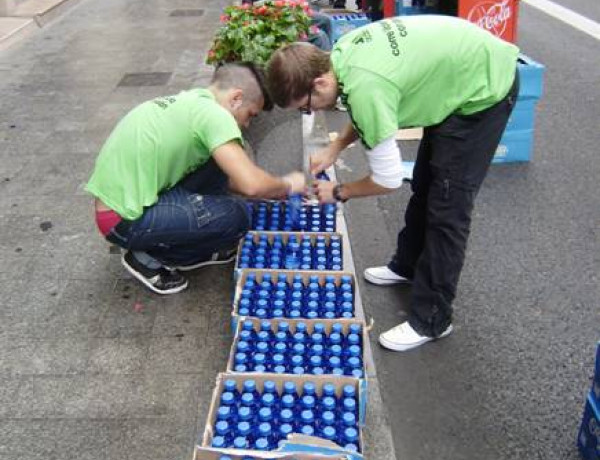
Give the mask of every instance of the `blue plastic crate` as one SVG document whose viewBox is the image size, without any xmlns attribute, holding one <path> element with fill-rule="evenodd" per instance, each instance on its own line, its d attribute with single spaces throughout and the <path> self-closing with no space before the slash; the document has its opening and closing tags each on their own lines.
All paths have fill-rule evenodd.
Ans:
<svg viewBox="0 0 600 460">
<path fill-rule="evenodd" d="M 520 84 L 519 99 L 533 99 L 538 100 L 541 98 L 543 90 L 543 75 L 545 70 L 545 66 L 535 61 L 526 55 L 520 54 L 518 60 L 518 64 L 520 79 Z"/>
<path fill-rule="evenodd" d="M 438 14 L 438 4 L 437 0 L 396 0 L 396 14 L 402 16 L 410 15 L 433 14 Z"/>
<path fill-rule="evenodd" d="M 332 43 L 334 43 L 340 39 L 343 35 L 355 29 L 368 24 L 371 22 L 367 15 L 363 13 L 346 10 L 332 9 L 324 10 L 319 11 L 329 16 L 330 23 L 330 38 Z"/>
<path fill-rule="evenodd" d="M 600 460 L 600 415 L 597 404 L 591 392 L 587 397 L 581 424 L 577 439 L 577 444 L 581 454 L 585 460 Z"/>
</svg>

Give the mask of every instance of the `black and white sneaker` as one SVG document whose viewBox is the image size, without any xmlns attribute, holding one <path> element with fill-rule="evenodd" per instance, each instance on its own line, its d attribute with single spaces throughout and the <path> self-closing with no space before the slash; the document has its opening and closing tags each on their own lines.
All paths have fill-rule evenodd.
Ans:
<svg viewBox="0 0 600 460">
<path fill-rule="evenodd" d="M 226 264 L 231 262 L 235 260 L 236 255 L 237 251 L 237 247 L 232 249 L 227 249 L 218 251 L 212 254 L 209 259 L 198 262 L 190 265 L 178 266 L 170 267 L 175 270 L 184 271 L 189 271 L 203 267 L 213 265 Z"/>
<path fill-rule="evenodd" d="M 188 282 L 184 277 L 175 271 L 172 271 L 162 267 L 158 269 L 149 269 L 137 261 L 131 251 L 127 251 L 121 258 L 122 265 L 136 278 L 153 291 L 159 294 L 172 294 L 177 293 L 187 288 Z"/>
</svg>

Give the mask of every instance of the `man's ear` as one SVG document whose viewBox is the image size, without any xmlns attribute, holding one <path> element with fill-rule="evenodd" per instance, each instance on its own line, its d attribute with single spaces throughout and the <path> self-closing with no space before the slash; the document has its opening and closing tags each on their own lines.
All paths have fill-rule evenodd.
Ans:
<svg viewBox="0 0 600 460">
<path fill-rule="evenodd" d="M 237 110 L 238 109 L 242 106 L 243 102 L 243 92 L 241 89 L 237 88 L 231 90 L 229 101 L 231 109 L 233 110 Z"/>
<path fill-rule="evenodd" d="M 320 93 L 326 92 L 330 87 L 331 82 L 329 78 L 327 78 L 326 74 L 316 77 L 313 81 L 313 85 L 315 90 Z"/>
</svg>

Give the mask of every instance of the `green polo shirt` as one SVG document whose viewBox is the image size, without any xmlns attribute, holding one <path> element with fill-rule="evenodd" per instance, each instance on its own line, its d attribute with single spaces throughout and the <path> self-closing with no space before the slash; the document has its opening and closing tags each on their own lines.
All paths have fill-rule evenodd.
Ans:
<svg viewBox="0 0 600 460">
<path fill-rule="evenodd" d="M 452 114 L 468 115 L 490 107 L 505 97 L 513 83 L 519 50 L 516 46 L 497 38 L 490 33 L 465 20 L 447 16 L 422 15 L 387 19 L 357 29 L 341 38 L 334 47 L 331 54 L 332 66 L 340 87 L 342 100 L 347 106 L 355 128 L 367 148 L 371 149 L 384 140 L 394 135 L 398 128 L 436 125 Z"/>
<path fill-rule="evenodd" d="M 96 162 L 94 171 L 85 189 L 125 219 L 134 220 L 141 216 L 145 207 L 151 206 L 157 202 L 159 193 L 174 186 L 184 177 L 208 161 L 216 148 L 232 140 L 242 142 L 241 131 L 233 115 L 218 103 L 211 92 L 205 89 L 195 89 L 172 96 L 162 97 L 141 104 L 124 117 L 115 128 L 101 150 Z"/>
</svg>

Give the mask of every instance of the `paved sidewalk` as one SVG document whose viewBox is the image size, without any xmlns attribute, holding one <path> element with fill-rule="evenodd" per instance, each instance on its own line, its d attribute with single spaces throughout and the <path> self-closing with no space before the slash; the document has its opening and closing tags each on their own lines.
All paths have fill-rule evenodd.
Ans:
<svg viewBox="0 0 600 460">
<path fill-rule="evenodd" d="M 90 197 L 83 191 L 98 150 L 114 125 L 134 105 L 153 97 L 207 84 L 212 69 L 202 63 L 225 0 L 84 0 L 27 38 L 0 52 L 0 219 L 0 409 L 0 456 L 1 460 L 67 459 L 190 459 L 197 436 L 202 431 L 216 374 L 224 370 L 232 336 L 229 329 L 230 304 L 233 287 L 231 266 L 205 269 L 190 276 L 190 288 L 180 295 L 156 297 L 124 274 L 117 254 L 112 253 L 95 229 Z M 369 458 L 394 458 L 390 434 L 382 406 L 376 378 L 371 383 L 369 427 L 366 431 Z M 294 152 L 294 128 L 290 126 L 290 144 L 270 147 L 284 156 Z"/>
</svg>

